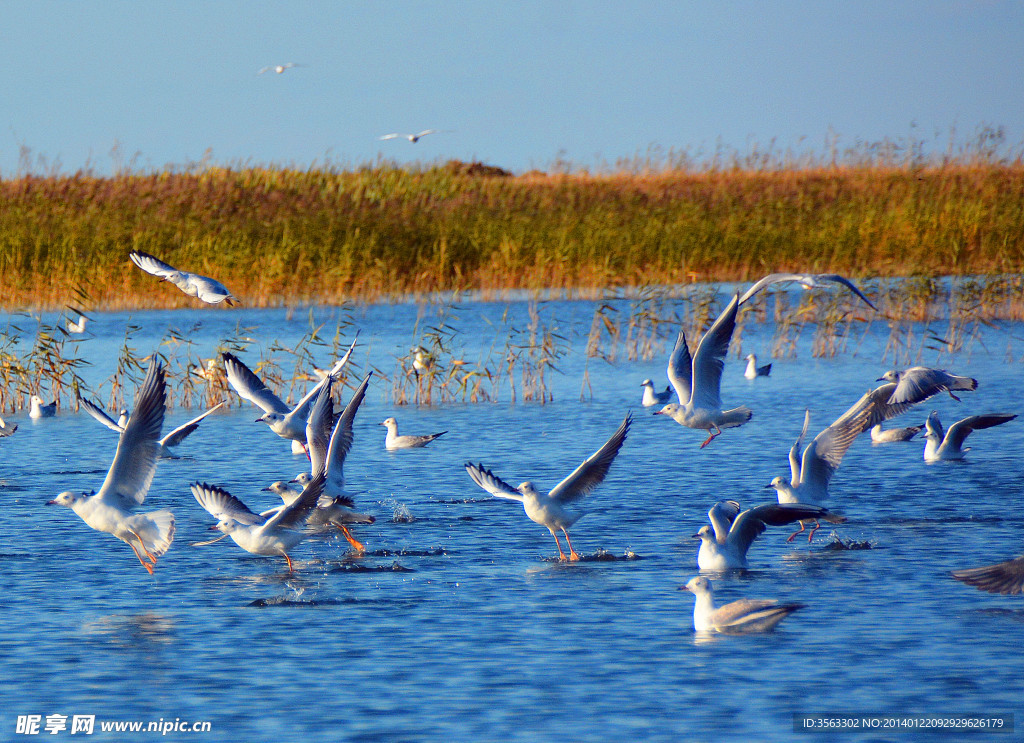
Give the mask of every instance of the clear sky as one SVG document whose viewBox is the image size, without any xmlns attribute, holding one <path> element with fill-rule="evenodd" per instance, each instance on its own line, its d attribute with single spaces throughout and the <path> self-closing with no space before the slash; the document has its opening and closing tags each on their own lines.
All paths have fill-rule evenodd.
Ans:
<svg viewBox="0 0 1024 743">
<path fill-rule="evenodd" d="M 755 146 L 823 153 L 832 134 L 842 147 L 885 139 L 922 141 L 933 151 L 968 140 L 983 126 L 1004 127 L 1008 144 L 1024 142 L 1024 3 L 995 0 L 785 0 L 757 2 L 664 0 L 379 0 L 289 0 L 280 3 L 255 0 L 4 0 L 0 5 L 0 177 L 16 175 L 28 147 L 33 170 L 73 171 L 86 165 L 104 174 L 120 163 L 148 170 L 210 158 L 213 164 L 308 165 L 326 160 L 348 167 L 376 161 L 480 160 L 518 172 L 552 167 L 559 159 L 590 168 L 654 151 L 687 151 L 700 158 L 720 147 L 745 153 Z M 404 140 L 379 141 L 380 134 L 442 129 L 414 144 Z M 256 74 L 262 66 L 286 62 L 303 64 L 283 73 Z"/>
</svg>

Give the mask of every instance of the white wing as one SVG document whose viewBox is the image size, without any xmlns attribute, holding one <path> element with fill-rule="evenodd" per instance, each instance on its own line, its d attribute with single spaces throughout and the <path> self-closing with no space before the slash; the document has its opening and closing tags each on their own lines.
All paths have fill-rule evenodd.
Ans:
<svg viewBox="0 0 1024 743">
<path fill-rule="evenodd" d="M 739 298 L 735 295 L 701 340 L 693 356 L 693 389 L 691 401 L 694 408 L 721 410 L 720 386 L 725 360 L 734 330 Z"/>
<path fill-rule="evenodd" d="M 739 303 L 741 305 L 750 299 L 759 291 L 772 284 L 797 281 L 807 288 L 812 288 L 818 285 L 818 281 L 828 281 L 838 283 L 848 288 L 853 292 L 872 309 L 877 309 L 867 298 L 851 281 L 837 274 L 809 274 L 787 273 L 775 273 L 764 277 L 751 286 L 740 298 Z"/>
<path fill-rule="evenodd" d="M 294 409 L 286 414 L 304 421 L 308 420 L 310 410 L 314 400 L 319 393 L 320 389 L 325 383 L 327 379 L 337 374 L 346 366 L 358 340 L 358 331 L 344 356 L 331 368 L 328 375 L 309 391 L 297 404 Z"/>
<path fill-rule="evenodd" d="M 667 376 L 679 400 L 679 403 L 684 405 L 690 401 L 692 396 L 692 386 L 693 362 L 685 338 L 684 331 L 680 330 L 669 358 L 667 369 Z"/>
<path fill-rule="evenodd" d="M 265 383 L 242 362 L 231 353 L 225 352 L 222 355 L 228 380 L 231 385 L 241 397 L 255 404 L 266 412 L 279 413 L 286 416 L 291 410 L 279 397 L 266 387 Z"/>
<path fill-rule="evenodd" d="M 715 534 L 716 542 L 723 543 L 726 539 L 733 521 L 740 512 L 741 508 L 740 504 L 734 500 L 729 500 L 725 501 L 719 501 L 714 504 L 708 512 L 708 516 Z"/>
<path fill-rule="evenodd" d="M 129 258 L 141 269 L 153 275 L 163 278 L 168 278 L 171 274 L 179 272 L 177 269 L 147 253 L 139 251 L 133 251 L 129 253 Z"/>
<path fill-rule="evenodd" d="M 293 528 L 303 525 L 312 511 L 317 507 L 318 501 L 322 494 L 325 477 L 325 473 L 321 471 L 314 474 L 313 478 L 305 487 L 300 495 L 294 500 L 269 517 L 265 524 L 261 528 L 262 533 L 277 528 Z"/>
<path fill-rule="evenodd" d="M 618 428 L 604 445 L 576 468 L 573 472 L 550 491 L 549 496 L 563 503 L 574 501 L 595 489 L 603 480 L 626 438 L 632 419 L 631 414 L 627 414 Z"/>
<path fill-rule="evenodd" d="M 793 487 L 798 486 L 801 480 L 801 466 L 799 450 L 806 435 L 809 426 L 810 416 L 810 412 L 808 408 L 805 412 L 803 427 L 799 436 L 791 448 L 789 455 L 789 459 L 791 468 L 791 483 Z"/>
<path fill-rule="evenodd" d="M 378 137 L 379 140 L 389 140 L 407 136 L 399 133 L 391 133 Z"/>
<path fill-rule="evenodd" d="M 101 406 L 82 397 L 79 401 L 82 407 L 96 420 L 117 433 L 121 433 L 123 431 L 122 427 L 105 412 Z"/>
<path fill-rule="evenodd" d="M 343 471 L 344 462 L 351 447 L 354 439 L 353 424 L 355 416 L 364 398 L 372 372 L 369 372 L 343 411 L 334 427 L 326 457 L 328 475 L 334 485 L 340 487 L 344 484 Z"/>
<path fill-rule="evenodd" d="M 266 519 L 264 515 L 254 513 L 242 502 L 224 489 L 196 481 L 190 488 L 198 503 L 218 521 L 229 519 L 251 526 L 257 526 L 265 523 Z"/>
<path fill-rule="evenodd" d="M 464 466 L 471 478 L 482 488 L 496 497 L 514 500 L 522 502 L 524 497 L 520 492 L 499 478 L 490 471 L 484 468 L 482 464 L 477 465 L 467 462 Z"/>
<path fill-rule="evenodd" d="M 227 403 L 222 402 L 195 418 L 186 423 L 179 426 L 163 437 L 160 442 L 163 446 L 168 447 L 178 446 L 185 438 L 195 431 L 201 421 L 206 417 Z"/>
<path fill-rule="evenodd" d="M 982 415 L 970 416 L 951 425 L 945 435 L 943 444 L 957 450 L 961 448 L 963 442 L 971 432 L 1007 423 L 1018 416 L 1014 414 L 986 414 Z"/>
</svg>

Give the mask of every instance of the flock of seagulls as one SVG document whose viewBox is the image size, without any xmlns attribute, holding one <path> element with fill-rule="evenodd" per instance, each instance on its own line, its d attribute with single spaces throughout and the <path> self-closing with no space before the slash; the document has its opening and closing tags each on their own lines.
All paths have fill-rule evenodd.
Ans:
<svg viewBox="0 0 1024 743">
<path fill-rule="evenodd" d="M 963 459 L 963 442 L 971 432 L 1011 422 L 1016 414 L 996 413 L 968 416 L 944 430 L 935 411 L 922 426 L 886 430 L 881 425 L 937 394 L 976 390 L 977 379 L 921 366 L 887 372 L 841 416 L 804 446 L 812 415 L 806 410 L 803 426 L 789 452 L 790 478 L 778 476 L 764 487 L 776 490 L 776 501 L 743 509 L 737 500 L 719 500 L 708 510 L 708 522 L 693 535 L 699 542 L 697 565 L 702 572 L 747 569 L 750 546 L 770 527 L 800 524 L 787 540 L 792 540 L 810 524 L 809 542 L 822 522 L 841 524 L 848 518 L 828 508 L 830 483 L 855 439 L 870 430 L 873 443 L 906 442 L 925 429 L 925 461 Z M 337 529 L 358 555 L 366 549 L 349 526 L 374 522 L 374 516 L 359 512 L 345 487 L 344 464 L 353 442 L 353 423 L 373 374 L 367 374 L 340 413 L 333 408 L 338 378 L 353 353 L 357 337 L 343 355 L 294 406 L 284 402 L 242 361 L 227 351 L 202 369 L 207 374 L 222 373 L 235 392 L 263 412 L 256 420 L 309 456 L 310 468 L 290 481 L 279 480 L 262 489 L 280 496 L 282 504 L 258 514 L 221 487 L 197 481 L 190 487 L 197 504 L 214 518 L 220 537 L 197 545 L 206 545 L 229 537 L 241 548 L 253 554 L 283 556 L 290 571 L 295 569 L 288 552 L 317 530 Z M 168 509 L 140 513 L 161 458 L 173 458 L 173 450 L 224 402 L 162 436 L 167 394 L 163 366 L 154 354 L 131 411 L 122 409 L 117 421 L 92 400 L 79 400 L 88 413 L 119 436 L 112 464 L 98 491 L 86 493 L 62 492 L 47 504 L 70 508 L 90 527 L 126 542 L 149 574 L 174 541 L 175 517 Z M 728 429 L 750 421 L 754 412 L 744 405 L 725 410 L 719 390 L 739 307 L 767 286 L 788 281 L 812 288 L 827 282 L 845 286 L 870 308 L 872 303 L 848 280 L 832 274 L 772 274 L 733 296 L 690 354 L 684 332 L 678 334 L 667 364 L 668 387 L 660 393 L 650 378 L 643 381 L 642 405 L 689 428 L 707 432 L 702 449 Z M 585 513 L 576 504 L 603 482 L 628 436 L 634 418 L 628 413 L 606 442 L 546 494 L 527 479 L 515 488 L 482 464 L 464 464 L 471 481 L 496 498 L 519 501 L 530 521 L 547 528 L 555 541 L 560 561 L 580 560 L 568 532 Z M 770 630 L 802 605 L 745 599 L 716 608 L 711 581 L 702 574 L 683 586 L 695 595 L 694 625 L 697 630 L 730 633 Z M 238 301 L 219 281 L 175 268 L 146 253 L 132 251 L 128 256 L 136 266 L 177 286 L 188 295 L 211 304 Z M 954 578 L 988 591 L 1019 594 L 1024 588 L 1023 557 L 993 565 L 953 572 Z M 423 447 L 448 432 L 400 436 L 395 417 L 381 422 L 387 429 L 384 445 L 388 451 Z M 30 417 L 53 417 L 57 406 L 32 395 Z M 744 376 L 750 379 L 768 376 L 771 364 L 760 367 L 750 353 Z M 18 430 L 0 420 L 0 439 Z"/>
</svg>

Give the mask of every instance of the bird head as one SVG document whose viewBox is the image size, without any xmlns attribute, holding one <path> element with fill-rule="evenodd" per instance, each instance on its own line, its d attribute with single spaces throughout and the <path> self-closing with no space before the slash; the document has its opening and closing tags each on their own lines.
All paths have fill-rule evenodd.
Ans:
<svg viewBox="0 0 1024 743">
<path fill-rule="evenodd" d="M 704 540 L 714 541 L 714 534 L 710 526 L 704 524 L 693 536 L 693 538 Z"/>
<path fill-rule="evenodd" d="M 901 371 L 893 370 L 889 370 L 875 381 L 883 381 L 895 383 L 899 383 Z"/>
<path fill-rule="evenodd" d="M 81 493 L 77 494 L 69 491 L 61 492 L 55 499 L 46 502 L 46 505 L 59 505 L 67 507 L 71 507 L 78 501 L 83 499 L 89 495 L 85 493 Z"/>
<path fill-rule="evenodd" d="M 660 410 L 654 412 L 653 415 L 664 415 L 673 416 L 681 407 L 676 403 L 669 403 Z"/>
<path fill-rule="evenodd" d="M 712 585 L 709 579 L 703 576 L 697 576 L 690 579 L 684 586 L 680 587 L 680 590 L 687 590 L 695 594 L 712 593 Z"/>
</svg>

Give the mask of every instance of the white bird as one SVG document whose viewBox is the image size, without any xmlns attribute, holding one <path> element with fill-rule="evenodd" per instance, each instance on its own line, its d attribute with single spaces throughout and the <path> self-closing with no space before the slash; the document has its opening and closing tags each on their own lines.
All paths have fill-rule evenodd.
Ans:
<svg viewBox="0 0 1024 743">
<path fill-rule="evenodd" d="M 912 403 L 888 403 L 896 384 L 888 383 L 868 392 L 832 424 L 816 436 L 804 450 L 802 458 L 799 458 L 799 449 L 809 426 L 810 410 L 806 411 L 802 431 L 790 451 L 791 480 L 787 483 L 784 477 L 775 477 L 767 487 L 776 489 L 779 503 L 795 503 L 821 505 L 827 500 L 829 483 L 838 468 L 843 457 L 857 437 L 874 425 L 904 412 L 911 407 Z M 801 521 L 801 529 L 790 536 L 788 542 L 806 527 Z M 818 527 L 817 523 L 808 536 L 809 542 Z"/>
<path fill-rule="evenodd" d="M 433 129 L 427 129 L 414 134 L 404 133 L 391 133 L 378 137 L 379 140 L 388 140 L 400 138 L 406 139 L 412 143 L 418 142 L 420 138 L 430 134 L 439 132 L 441 130 Z"/>
<path fill-rule="evenodd" d="M 1006 595 L 1019 594 L 1024 590 L 1024 555 L 1013 559 L 991 565 L 954 571 L 952 577 L 976 588 L 992 593 L 997 593 Z"/>
<path fill-rule="evenodd" d="M 46 418 L 55 416 L 56 412 L 56 402 L 54 401 L 46 405 L 42 398 L 37 395 L 30 396 L 30 410 L 29 414 L 30 418 L 35 419 Z"/>
<path fill-rule="evenodd" d="M 447 431 L 424 435 L 398 435 L 397 420 L 393 417 L 389 417 L 379 424 L 385 426 L 387 430 L 385 441 L 385 450 L 392 451 L 402 449 L 423 447 L 432 441 L 447 433 Z"/>
<path fill-rule="evenodd" d="M 692 358 L 686 343 L 684 332 L 680 331 L 668 362 L 667 375 L 681 403 L 668 403 L 654 415 L 667 415 L 683 426 L 708 432 L 708 438 L 701 444 L 701 448 L 706 446 L 726 428 L 739 426 L 751 419 L 752 411 L 745 406 L 723 411 L 720 393 L 720 384 L 726 356 L 735 325 L 739 297 L 735 296 L 700 341 Z"/>
<path fill-rule="evenodd" d="M 200 422 L 208 416 L 226 404 L 222 402 L 195 418 L 179 426 L 160 439 L 158 457 L 163 458 L 177 458 L 170 449 L 177 446 L 197 429 Z M 121 433 L 130 419 L 127 410 L 122 410 L 118 421 L 114 421 L 104 410 L 101 406 L 85 398 L 81 398 L 79 402 L 84 409 L 97 421 L 116 432 Z"/>
<path fill-rule="evenodd" d="M 769 376 L 772 367 L 771 363 L 761 366 L 757 366 L 756 354 L 751 353 L 744 358 L 748 362 L 744 372 L 744 377 L 750 381 L 759 377 L 765 377 Z"/>
<path fill-rule="evenodd" d="M 821 286 L 821 282 L 829 282 L 838 283 L 848 288 L 853 292 L 865 303 L 873 309 L 878 310 L 857 287 L 849 280 L 837 274 L 774 273 L 764 277 L 751 286 L 739 299 L 739 304 L 742 305 L 754 296 L 759 291 L 772 284 L 788 282 L 798 282 L 806 289 L 815 288 Z"/>
<path fill-rule="evenodd" d="M 0 438 L 6 437 L 11 435 L 19 429 L 17 424 L 8 425 L 1 416 L 0 419 Z"/>
<path fill-rule="evenodd" d="M 265 66 L 259 70 L 257 74 L 260 75 L 272 70 L 277 74 L 281 74 L 288 69 L 306 66 L 302 64 L 291 62 L 281 64 Z"/>
<path fill-rule="evenodd" d="M 870 434 L 872 442 L 876 444 L 908 441 L 914 438 L 924 427 L 922 426 L 915 426 L 887 429 L 883 429 L 882 424 L 878 423 L 870 429 Z"/>
<path fill-rule="evenodd" d="M 954 399 L 961 401 L 952 391 L 972 391 L 977 389 L 978 383 L 976 379 L 951 374 L 945 371 L 918 366 L 901 371 L 897 370 L 889 370 L 877 380 L 896 384 L 889 403 L 919 403 L 940 392 L 945 391 Z"/>
<path fill-rule="evenodd" d="M 670 401 L 673 393 L 671 386 L 669 386 L 662 392 L 657 392 L 654 388 L 652 380 L 648 378 L 640 384 L 643 389 L 642 404 L 645 408 L 657 405 L 664 405 Z"/>
<path fill-rule="evenodd" d="M 727 634 L 741 634 L 771 631 L 780 622 L 795 611 L 805 607 L 805 604 L 793 603 L 782 604 L 774 600 L 763 600 L 741 599 L 719 607 L 715 606 L 712 583 L 709 579 L 703 576 L 697 576 L 689 580 L 680 590 L 687 590 L 695 594 L 694 627 L 697 632 L 717 632 Z"/>
<path fill-rule="evenodd" d="M 571 542 L 568 530 L 585 513 L 570 511 L 566 507 L 595 489 L 605 479 L 610 467 L 626 438 L 632 419 L 628 413 L 615 432 L 601 448 L 582 463 L 546 495 L 538 492 L 531 481 L 522 482 L 517 489 L 512 487 L 479 464 L 466 463 L 465 468 L 472 479 L 483 489 L 497 497 L 521 502 L 529 519 L 548 528 L 558 547 L 560 560 L 567 560 L 558 539 L 557 530 L 563 533 L 570 551 L 569 560 L 576 561 L 580 559 Z"/>
<path fill-rule="evenodd" d="M 191 485 L 191 491 L 201 506 L 219 521 L 211 528 L 222 532 L 223 536 L 230 536 L 239 547 L 253 554 L 262 555 L 282 555 L 286 560 L 289 572 L 294 570 L 288 552 L 307 537 L 308 533 L 302 529 L 311 511 L 316 508 L 324 480 L 322 471 L 313 478 L 300 495 L 287 505 L 271 511 L 264 515 L 254 513 L 238 499 L 222 488 L 198 482 Z M 209 544 L 213 542 L 204 542 L 196 544 Z"/>
<path fill-rule="evenodd" d="M 94 529 L 112 534 L 129 545 L 145 569 L 151 574 L 158 558 L 170 548 L 175 532 L 174 514 L 168 510 L 136 514 L 131 512 L 143 503 L 156 471 L 159 447 L 159 438 L 165 412 L 166 392 L 163 368 L 160 362 L 154 358 L 136 398 L 135 411 L 120 436 L 114 460 L 99 491 L 95 494 L 63 492 L 47 504 L 69 507 Z"/>
<path fill-rule="evenodd" d="M 216 358 L 211 358 L 206 360 L 205 365 L 197 365 L 192 368 L 191 372 L 202 379 L 209 381 L 213 381 L 222 378 L 224 374 L 220 367 Z"/>
<path fill-rule="evenodd" d="M 434 364 L 434 356 L 428 351 L 419 346 L 411 350 L 414 352 L 413 365 L 413 370 L 417 373 L 427 373 Z"/>
<path fill-rule="evenodd" d="M 970 416 L 953 423 L 945 433 L 936 411 L 932 411 L 926 421 L 924 456 L 925 462 L 933 462 L 945 460 L 962 460 L 970 447 L 963 449 L 962 445 L 967 436 L 974 431 L 992 427 L 1006 423 L 1016 418 L 1017 414 L 990 414 Z"/>
<path fill-rule="evenodd" d="M 77 322 L 72 322 L 69 318 L 66 322 L 66 328 L 68 333 L 75 334 L 82 334 L 85 330 L 88 318 L 85 316 L 80 314 Z"/>
<path fill-rule="evenodd" d="M 294 407 L 290 407 L 268 388 L 263 381 L 233 354 L 226 352 L 222 354 L 228 381 L 240 396 L 256 405 L 266 412 L 255 421 L 267 423 L 271 430 L 279 436 L 302 445 L 306 445 L 306 424 L 311 407 L 322 386 L 326 383 L 326 377 L 310 390 Z M 338 374 L 348 362 L 356 343 L 356 337 L 346 353 L 332 368 L 331 373 Z"/>
<path fill-rule="evenodd" d="M 177 269 L 149 254 L 139 251 L 131 251 L 128 256 L 134 264 L 146 272 L 173 284 L 187 295 L 195 297 L 204 302 L 214 304 L 225 302 L 229 305 L 239 301 L 222 283 L 211 278 L 197 274 Z"/>
<path fill-rule="evenodd" d="M 845 523 L 845 518 L 817 505 L 772 503 L 743 510 L 736 500 L 729 500 L 716 502 L 707 514 L 712 526 L 704 525 L 693 537 L 701 540 L 697 558 L 699 569 L 717 571 L 747 568 L 747 553 L 754 540 L 770 526 L 780 526 L 804 520 L 823 520 L 833 523 Z"/>
</svg>

